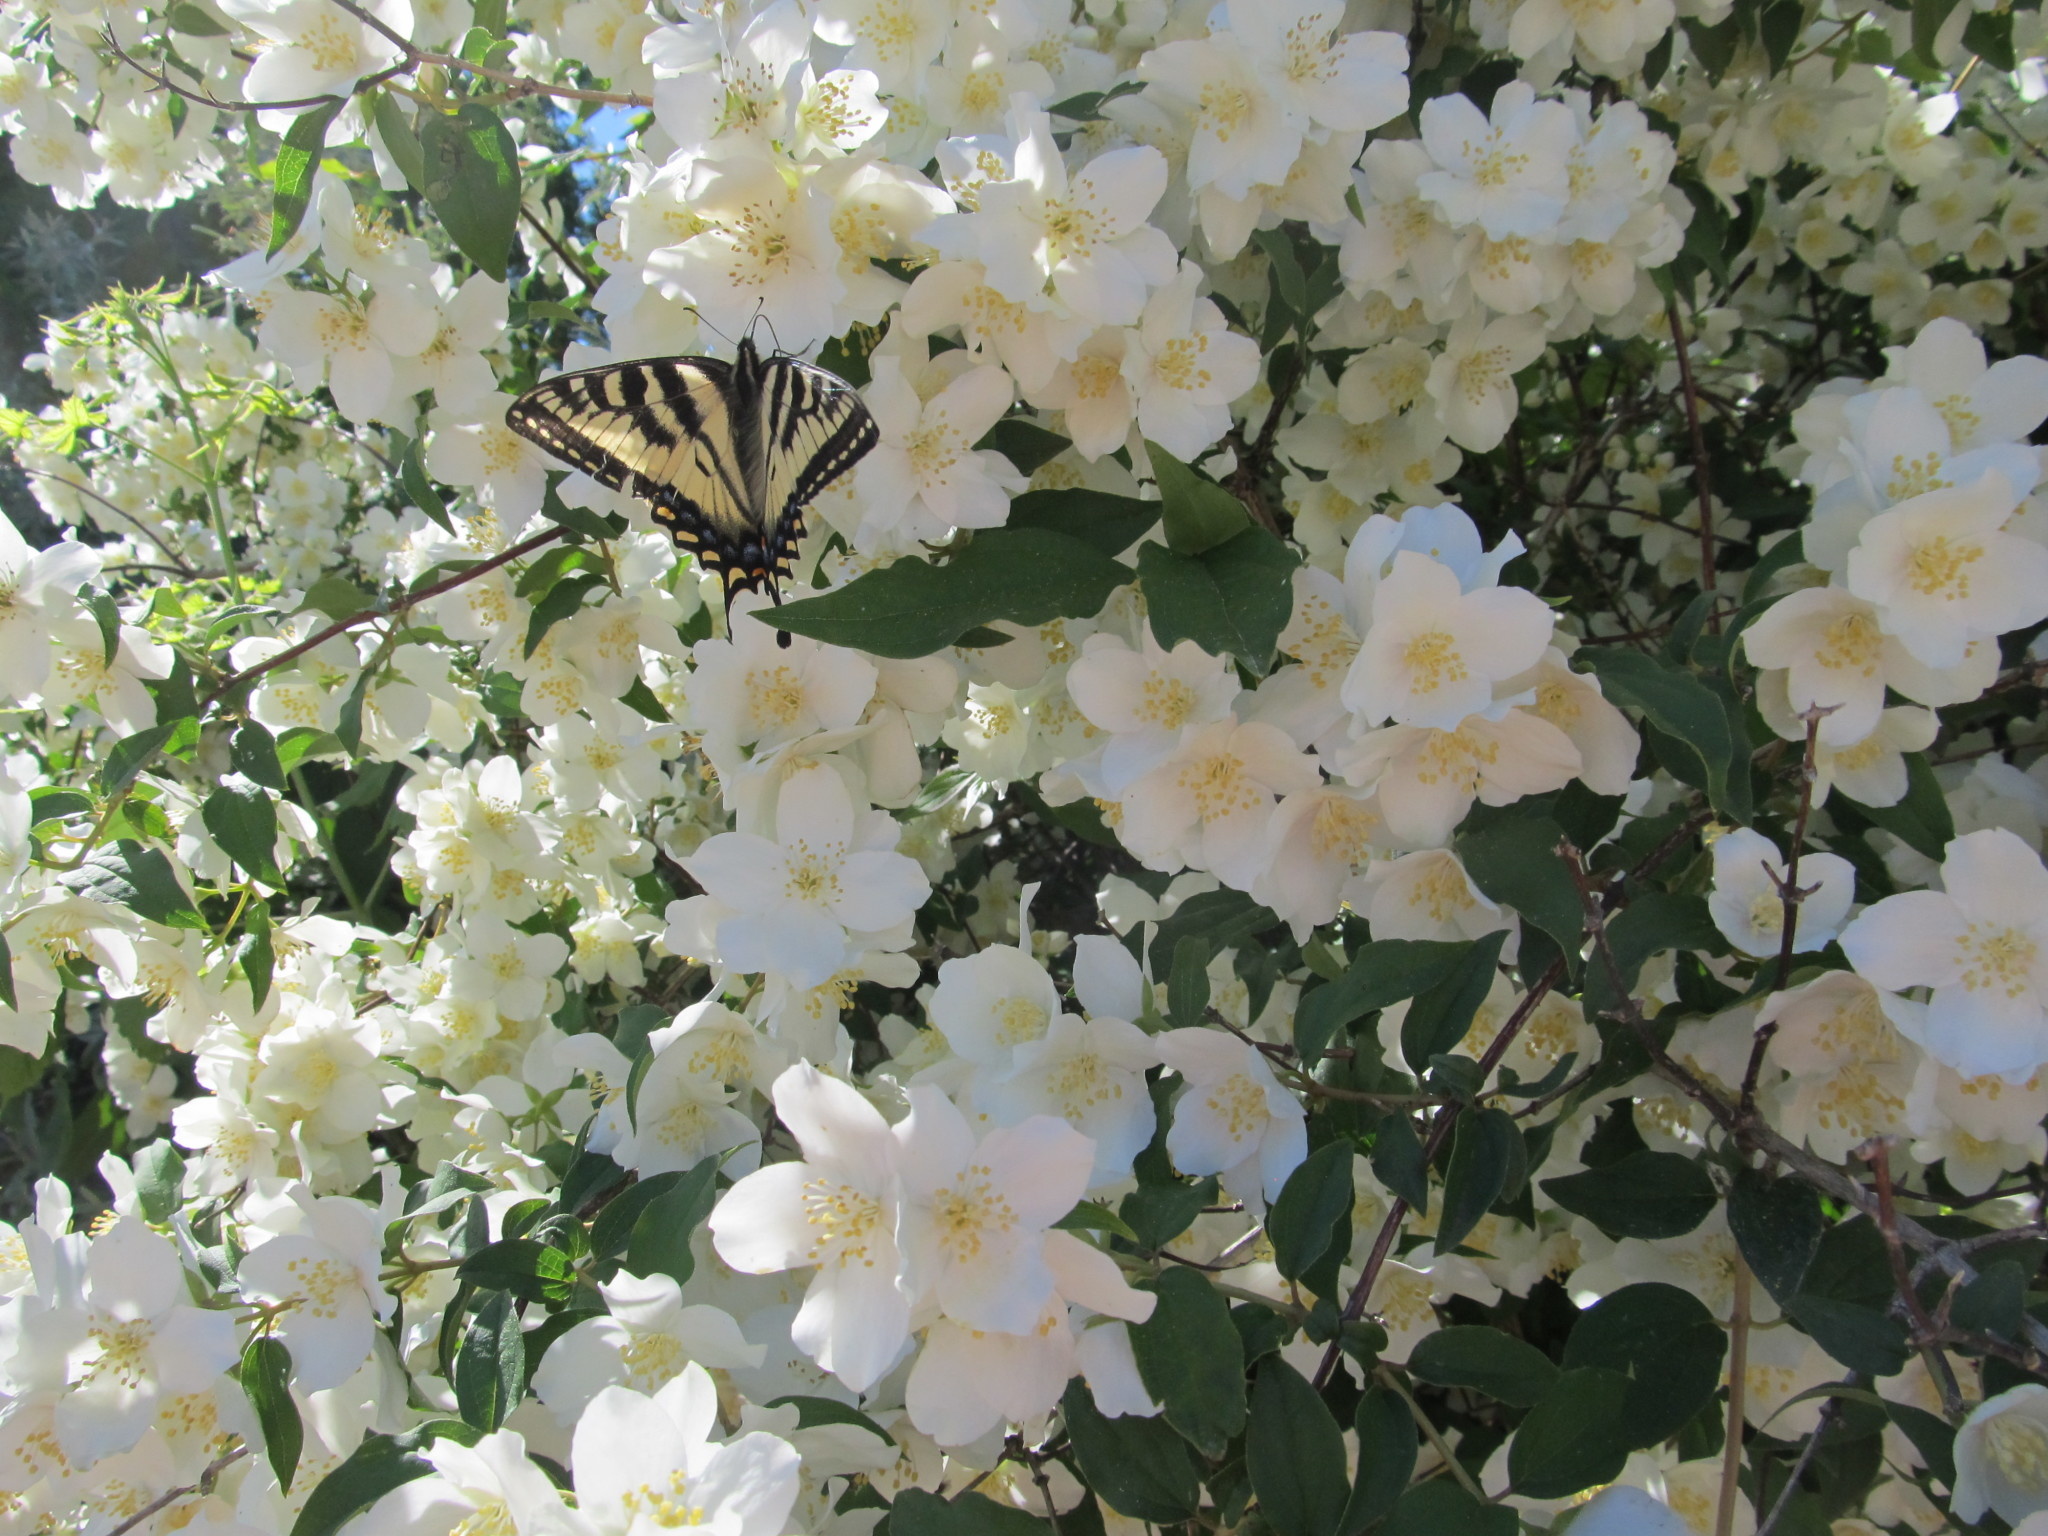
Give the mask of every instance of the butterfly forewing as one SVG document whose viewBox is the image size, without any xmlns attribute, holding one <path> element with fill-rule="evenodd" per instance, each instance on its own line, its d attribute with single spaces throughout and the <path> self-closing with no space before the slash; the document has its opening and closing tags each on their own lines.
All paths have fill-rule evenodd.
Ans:
<svg viewBox="0 0 2048 1536">
<path fill-rule="evenodd" d="M 788 576 L 808 504 L 876 444 L 878 433 L 865 405 L 850 385 L 826 371 L 784 356 L 759 359 L 750 341 L 743 341 L 736 365 L 709 358 L 648 359 L 571 373 L 543 383 L 515 400 L 506 417 L 512 429 L 608 486 L 626 490 L 650 503 L 657 520 L 724 580 L 728 594 Z"/>
</svg>

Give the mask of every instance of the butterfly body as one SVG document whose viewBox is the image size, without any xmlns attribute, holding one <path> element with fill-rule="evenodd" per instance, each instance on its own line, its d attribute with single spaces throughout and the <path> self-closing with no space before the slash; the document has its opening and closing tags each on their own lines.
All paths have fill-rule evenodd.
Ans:
<svg viewBox="0 0 2048 1536">
<path fill-rule="evenodd" d="M 748 337 L 732 362 L 706 357 L 650 358 L 569 373 L 546 381 L 518 397 L 506 411 L 510 429 L 609 487 L 627 491 L 648 503 L 656 521 L 723 581 L 728 611 L 737 590 L 764 589 L 777 603 L 803 533 L 806 507 L 874 446 L 880 434 L 853 387 L 824 369 L 778 353 L 763 357 Z"/>
</svg>

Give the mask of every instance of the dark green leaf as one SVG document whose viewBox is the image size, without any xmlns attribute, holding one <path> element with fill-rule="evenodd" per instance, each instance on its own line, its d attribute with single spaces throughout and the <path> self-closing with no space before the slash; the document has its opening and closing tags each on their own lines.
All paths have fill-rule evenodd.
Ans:
<svg viewBox="0 0 2048 1536">
<path fill-rule="evenodd" d="M 202 806 L 202 820 L 218 845 L 245 873 L 272 886 L 282 882 L 275 861 L 275 844 L 278 832 L 276 804 L 268 790 L 252 785 L 245 787 L 223 784 L 210 794 Z"/>
<path fill-rule="evenodd" d="M 1354 957 L 1349 967 L 1327 985 L 1303 994 L 1295 1020 L 1295 1044 L 1304 1062 L 1317 1059 L 1341 1031 L 1362 1016 L 1431 989 L 1453 975 L 1470 954 L 1466 943 L 1389 939 L 1366 944 Z"/>
<path fill-rule="evenodd" d="M 949 1499 L 915 1488 L 907 1488 L 894 1497 L 888 1518 L 889 1536 L 1050 1536 L 1047 1524 L 1010 1505 L 996 1502 L 979 1493 L 967 1490 Z"/>
<path fill-rule="evenodd" d="M 1353 1153 L 1350 1141 L 1339 1139 L 1325 1144 L 1294 1169 L 1268 1214 L 1267 1233 L 1273 1247 L 1275 1264 L 1283 1279 L 1297 1280 L 1328 1250 L 1341 1220 L 1350 1213 L 1354 1195 L 1351 1169 Z"/>
<path fill-rule="evenodd" d="M 1631 1443 L 1627 1418 L 1630 1380 L 1616 1371 L 1594 1367 L 1566 1370 L 1520 1424 L 1509 1452 L 1509 1472 L 1516 1493 L 1537 1500 L 1567 1498 L 1590 1487 L 1614 1481 L 1625 1465 Z"/>
<path fill-rule="evenodd" d="M 1551 1388 L 1559 1373 L 1555 1363 L 1529 1343 L 1487 1325 L 1452 1325 L 1427 1336 L 1412 1350 L 1407 1368 L 1418 1378 L 1440 1386 L 1468 1388 L 1515 1406 L 1532 1406 Z"/>
<path fill-rule="evenodd" d="M 399 465 L 401 486 L 411 503 L 439 526 L 452 535 L 455 530 L 447 505 L 425 470 L 419 442 L 415 441 L 408 445 Z"/>
<path fill-rule="evenodd" d="M 189 35 L 212 37 L 229 35 L 230 30 L 192 0 L 180 0 L 166 12 L 166 19 L 173 30 Z"/>
<path fill-rule="evenodd" d="M 1159 504 L 1082 488 L 1025 492 L 1012 501 L 1006 526 L 1012 529 L 1033 528 L 1077 538 L 1109 556 L 1119 556 L 1160 520 Z"/>
<path fill-rule="evenodd" d="M 1962 39 L 1964 46 L 2000 72 L 2009 73 L 2016 69 L 2017 59 L 2013 37 L 2013 16 L 2011 12 L 1978 11 L 1973 9 L 1964 30 Z"/>
<path fill-rule="evenodd" d="M 361 751 L 362 716 L 373 671 L 367 668 L 358 675 L 337 713 L 335 736 L 345 750 L 352 754 Z"/>
<path fill-rule="evenodd" d="M 484 1290 L 501 1290 L 526 1301 L 545 1303 L 565 1302 L 573 1290 L 574 1274 L 569 1259 L 560 1249 L 529 1238 L 514 1238 L 492 1243 L 466 1258 L 457 1271 L 457 1277 Z"/>
<path fill-rule="evenodd" d="M 834 1399 L 803 1395 L 786 1395 L 771 1400 L 765 1406 L 769 1408 L 795 1406 L 799 1413 L 799 1430 L 805 1430 L 828 1425 L 846 1425 L 860 1428 L 872 1434 L 888 1445 L 899 1444 L 875 1420 L 851 1405 Z"/>
<path fill-rule="evenodd" d="M 1173 1266 L 1154 1281 L 1159 1300 L 1152 1318 L 1129 1329 L 1140 1378 L 1155 1401 L 1161 1402 L 1167 1422 L 1208 1458 L 1221 1459 L 1230 1441 L 1243 1429 L 1246 1415 L 1243 1348 L 1224 1299 L 1200 1273 Z"/>
<path fill-rule="evenodd" d="M 1891 833 L 1923 856 L 1939 861 L 1956 832 L 1947 798 L 1924 753 L 1911 753 L 1904 756 L 1909 780 L 1906 795 L 1891 807 L 1871 807 L 1852 801 L 1859 812 L 1877 827 Z"/>
<path fill-rule="evenodd" d="M 522 1324 L 509 1292 L 494 1294 L 475 1312 L 455 1357 L 452 1384 L 463 1421 L 487 1433 L 497 1430 L 519 1402 L 526 1380 Z"/>
<path fill-rule="evenodd" d="M 0 1003 L 10 1010 L 17 1011 L 21 1008 L 13 972 L 11 952 L 4 932 L 0 932 Z"/>
<path fill-rule="evenodd" d="M 585 596 L 594 591 L 604 590 L 608 584 L 602 575 L 583 573 L 570 576 L 555 584 L 533 607 L 524 642 L 524 656 L 530 658 L 553 627 L 575 615 L 582 607 Z"/>
<path fill-rule="evenodd" d="M 272 218 L 267 254 L 273 256 L 283 249 L 297 231 L 308 208 L 315 175 L 324 150 L 327 130 L 345 103 L 338 99 L 304 111 L 286 132 L 275 160 Z"/>
<path fill-rule="evenodd" d="M 1950 1319 L 1960 1329 L 2014 1339 L 2021 1324 L 2028 1286 L 2028 1270 L 2017 1261 L 2005 1260 L 1987 1266 L 1955 1296 Z"/>
<path fill-rule="evenodd" d="M 1680 1431 L 1716 1395 L 1727 1345 L 1726 1334 L 1706 1307 L 1690 1293 L 1660 1282 L 1642 1282 L 1613 1291 L 1579 1317 L 1567 1341 L 1563 1359 L 1566 1369 L 1601 1367 L 1630 1378 L 1625 1418 L 1630 1449 L 1652 1447 Z"/>
<path fill-rule="evenodd" d="M 1953 1454 L 1955 1427 L 1935 1413 L 1911 1405 L 1886 1400 L 1885 1411 L 1911 1442 L 1934 1478 L 1946 1486 L 1953 1486 L 1956 1476 Z"/>
<path fill-rule="evenodd" d="M 1269 532 L 1253 527 L 1192 557 L 1158 544 L 1144 544 L 1139 550 L 1139 577 L 1154 638 L 1166 649 L 1188 638 L 1210 654 L 1232 656 L 1259 675 L 1264 673 L 1292 609 L 1292 572 L 1299 558 Z"/>
<path fill-rule="evenodd" d="M 231 743 L 231 767 L 254 783 L 282 794 L 285 788 L 285 773 L 278 754 L 275 740 L 269 730 L 257 721 L 249 718 L 236 730 Z"/>
<path fill-rule="evenodd" d="M 1762 8 L 1758 16 L 1759 36 L 1764 45 L 1772 73 L 1781 72 L 1792 54 L 1804 25 L 1804 6 L 1800 0 L 1774 0 Z"/>
<path fill-rule="evenodd" d="M 1129 570 L 1087 542 L 1048 530 L 1002 528 L 982 532 L 943 566 L 910 557 L 865 574 L 833 592 L 783 605 L 775 614 L 776 625 L 790 632 L 892 658 L 914 658 L 937 653 L 972 628 L 1001 620 L 1032 627 L 1060 617 L 1091 617 L 1099 612 L 1113 591 L 1132 577 Z"/>
<path fill-rule="evenodd" d="M 1735 1172 L 1727 1212 L 1730 1230 L 1750 1270 L 1781 1307 L 1798 1293 L 1821 1240 L 1826 1225 L 1818 1196 L 1811 1186 L 1794 1177 L 1770 1178 L 1745 1166 Z"/>
<path fill-rule="evenodd" d="M 1177 1028 L 1198 1027 L 1202 1022 L 1210 1000 L 1211 988 L 1207 967 L 1213 952 L 1211 940 L 1204 934 L 1188 934 L 1180 938 L 1174 947 L 1169 975 L 1167 1017 L 1170 1024 Z"/>
<path fill-rule="evenodd" d="M 1904 1326 L 1878 1309 L 1823 1296 L 1804 1294 L 1792 1297 L 1783 1310 L 1832 1357 L 1849 1368 L 1872 1377 L 1891 1376 L 1902 1370 L 1911 1354 Z"/>
<path fill-rule="evenodd" d="M 451 115 L 431 108 L 422 112 L 417 129 L 426 180 L 420 189 L 458 248 L 489 277 L 504 282 L 519 209 L 520 187 L 516 145 L 502 123 L 489 109 L 470 102 Z"/>
<path fill-rule="evenodd" d="M 252 903 L 243 916 L 244 941 L 239 957 L 245 977 L 251 987 L 252 1007 L 260 1011 L 267 999 L 275 967 L 275 955 L 269 910 L 260 903 Z"/>
<path fill-rule="evenodd" d="M 1449 1252 L 1473 1229 L 1506 1189 L 1511 1169 L 1522 1152 L 1521 1137 L 1513 1119 L 1504 1109 L 1488 1108 L 1464 1111 L 1454 1124 L 1451 1154 L 1445 1178 L 1442 1212 L 1434 1241 L 1438 1251 Z"/>
<path fill-rule="evenodd" d="M 690 1247 L 691 1237 L 709 1214 L 716 1197 L 717 1157 L 702 1160 L 668 1189 L 650 1201 L 636 1221 L 627 1248 L 626 1267 L 641 1277 L 666 1274 L 681 1284 L 688 1282 L 695 1268 Z"/>
<path fill-rule="evenodd" d="M 1452 1478 L 1442 1477 L 1413 1486 L 1403 1493 L 1383 1526 L 1374 1536 L 1516 1536 L 1521 1524 L 1512 1508 L 1478 1502 Z"/>
<path fill-rule="evenodd" d="M 136 1178 L 138 1203 L 146 1219 L 154 1223 L 167 1223 L 182 1204 L 182 1184 L 185 1162 L 176 1145 L 168 1139 L 158 1139 L 141 1148 L 132 1160 Z"/>
<path fill-rule="evenodd" d="M 1498 930 L 1463 947 L 1465 952 L 1454 971 L 1414 998 L 1401 1024 L 1401 1051 L 1406 1062 L 1416 1073 L 1425 1069 L 1431 1057 L 1453 1051 L 1464 1038 L 1493 985 L 1497 961 L 1508 933 Z"/>
<path fill-rule="evenodd" d="M 1096 1407 L 1086 1385 L 1078 1377 L 1070 1382 L 1062 1402 L 1062 1414 L 1082 1478 L 1104 1503 L 1126 1517 L 1158 1525 L 1176 1524 L 1192 1518 L 1200 1504 L 1200 1485 L 1186 1442 L 1161 1417 L 1104 1417 Z"/>
<path fill-rule="evenodd" d="M 1228 491 L 1148 440 L 1146 449 L 1161 496 L 1161 509 L 1167 542 L 1174 554 L 1195 557 L 1232 541 L 1252 526 L 1244 504 Z"/>
<path fill-rule="evenodd" d="M 167 857 L 159 850 L 125 839 L 95 849 L 82 866 L 59 874 L 59 883 L 80 895 L 124 907 L 149 920 L 172 926 L 204 930 L 208 925 L 181 886 Z"/>
<path fill-rule="evenodd" d="M 1167 980 L 1182 939 L 1197 935 L 1207 940 L 1213 953 L 1236 948 L 1254 935 L 1278 926 L 1280 918 L 1242 892 L 1225 889 L 1195 894 L 1183 902 L 1170 917 L 1159 923 L 1151 939 L 1150 962 L 1155 980 Z"/>
<path fill-rule="evenodd" d="M 376 129 L 393 161 L 408 183 L 417 190 L 423 188 L 427 179 L 425 156 L 418 136 L 398 98 L 380 89 L 374 96 L 373 117 Z"/>
<path fill-rule="evenodd" d="M 1067 1231 L 1094 1231 L 1106 1233 L 1134 1243 L 1141 1243 L 1139 1236 L 1118 1214 L 1095 1202 L 1083 1200 L 1053 1225 L 1057 1229 Z"/>
<path fill-rule="evenodd" d="M 433 1473 L 433 1464 L 418 1452 L 433 1436 L 417 1431 L 401 1436 L 370 1433 L 343 1462 L 316 1485 L 292 1527 L 291 1536 L 335 1536 L 342 1526 L 402 1484 Z M 423 1426 L 423 1430 L 441 1430 L 441 1424 Z"/>
<path fill-rule="evenodd" d="M 999 453 L 1013 464 L 1019 473 L 1028 476 L 1071 446 L 1070 440 L 1035 423 L 1019 417 L 1011 417 L 1000 421 L 974 446 L 978 449 Z"/>
<path fill-rule="evenodd" d="M 1911 34 L 1913 51 L 1926 66 L 1939 70 L 1944 66 L 1936 51 L 1938 34 L 1960 0 L 1911 0 Z"/>
<path fill-rule="evenodd" d="M 601 1260 L 623 1251 L 631 1237 L 634 1225 L 650 1203 L 672 1190 L 686 1176 L 681 1170 L 658 1174 L 642 1179 L 610 1200 L 591 1225 L 589 1241 L 592 1254 Z"/>
<path fill-rule="evenodd" d="M 1568 867 L 1556 852 L 1565 833 L 1550 817 L 1510 813 L 1492 817 L 1455 839 L 1453 846 L 1474 885 L 1487 897 L 1514 910 L 1526 921 L 1550 936 L 1566 955 L 1577 956 L 1585 927 L 1584 910 Z"/>
<path fill-rule="evenodd" d="M 1266 1520 L 1280 1536 L 1337 1536 L 1349 1494 L 1344 1444 L 1337 1422 L 1309 1381 L 1279 1356 L 1261 1361 L 1252 1394 L 1245 1446 L 1248 1473 Z"/>
<path fill-rule="evenodd" d="M 291 1359 L 287 1347 L 272 1335 L 260 1334 L 252 1338 L 242 1353 L 238 1378 L 257 1420 L 268 1460 L 281 1488 L 288 1494 L 303 1450 L 304 1433 L 299 1411 L 290 1391 Z"/>
<path fill-rule="evenodd" d="M 1729 775 L 1736 744 L 1722 700 L 1700 678 L 1684 668 L 1644 652 L 1618 647 L 1585 647 L 1579 654 L 1590 663 L 1607 697 L 1616 704 L 1639 709 L 1650 723 L 1692 753 L 1692 765 L 1682 773 L 1680 763 L 1670 764 L 1672 771 L 1706 792 L 1716 808 L 1727 804 L 1730 791 Z"/>
<path fill-rule="evenodd" d="M 114 744 L 96 776 L 96 783 L 101 796 L 111 796 L 130 786 L 159 751 L 181 732 L 187 722 L 175 721 L 155 725 L 123 738 Z M 196 720 L 190 723 L 196 735 Z"/>
<path fill-rule="evenodd" d="M 1704 897 L 1652 889 L 1641 892 L 1607 924 L 1608 948 L 1621 973 L 1622 984 L 1632 989 L 1645 962 L 1655 955 L 1674 950 L 1691 950 L 1710 955 L 1727 953 L 1727 943 L 1712 920 Z M 1621 1003 L 1605 962 L 1586 966 L 1585 1009 L 1589 1017 L 1600 1017 L 1620 1009 Z"/>
<path fill-rule="evenodd" d="M 1387 1188 L 1403 1200 L 1420 1215 L 1427 1215 L 1429 1190 L 1427 1162 L 1421 1142 L 1406 1114 L 1398 1110 L 1389 1113 L 1380 1121 L 1371 1158 L 1373 1172 Z"/>
<path fill-rule="evenodd" d="M 1562 1208 L 1591 1221 L 1610 1237 L 1673 1238 L 1693 1231 L 1712 1211 L 1718 1198 L 1712 1181 L 1702 1164 L 1676 1153 L 1637 1151 L 1603 1167 L 1543 1181 L 1541 1188 Z"/>
<path fill-rule="evenodd" d="M 1406 1404 L 1393 1392 L 1380 1387 L 1361 1397 L 1354 1418 L 1358 1449 L 1358 1465 L 1340 1528 L 1340 1536 L 1354 1536 L 1391 1511 L 1410 1482 L 1418 1455 L 1417 1427 Z"/>
</svg>

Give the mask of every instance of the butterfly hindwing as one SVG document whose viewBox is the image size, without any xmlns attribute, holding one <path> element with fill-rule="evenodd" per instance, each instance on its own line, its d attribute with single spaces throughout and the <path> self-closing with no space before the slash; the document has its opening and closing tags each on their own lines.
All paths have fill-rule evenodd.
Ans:
<svg viewBox="0 0 2048 1536">
<path fill-rule="evenodd" d="M 521 395 L 506 412 L 509 427 L 609 487 L 625 490 L 649 503 L 657 521 L 723 579 L 728 595 L 741 588 L 768 586 L 789 575 L 808 504 L 876 444 L 878 431 L 856 391 L 829 372 L 787 357 L 762 358 L 743 340 L 736 363 L 698 357 L 641 360 L 562 375 Z"/>
</svg>

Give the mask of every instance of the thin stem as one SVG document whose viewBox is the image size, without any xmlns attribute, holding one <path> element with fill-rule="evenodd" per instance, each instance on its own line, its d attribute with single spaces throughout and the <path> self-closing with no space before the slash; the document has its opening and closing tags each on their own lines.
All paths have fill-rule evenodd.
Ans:
<svg viewBox="0 0 2048 1536">
<path fill-rule="evenodd" d="M 223 111 L 257 111 L 302 110 L 342 102 L 349 98 L 332 94 L 280 101 L 224 101 L 208 93 L 197 92 L 179 85 L 163 73 L 151 69 L 125 52 L 110 29 L 101 33 L 101 40 L 117 59 L 159 87 L 187 100 Z M 412 68 L 411 62 L 402 62 L 356 81 L 350 95 L 362 94 Z"/>
<path fill-rule="evenodd" d="M 1730 1331 L 1728 1404 L 1714 1536 L 1731 1536 L 1738 1499 L 1745 1423 L 1747 1348 L 1750 1323 L 1750 1273 L 1740 1254 L 1736 1253 Z"/>
<path fill-rule="evenodd" d="M 1963 1399 L 1953 1367 L 1935 1340 L 1945 1331 L 1927 1312 L 1909 1269 L 1898 1230 L 1888 1142 L 1879 1137 L 1863 1153 L 1872 1170 L 1879 1204 L 1878 1225 L 1884 1240 L 1898 1300 L 1913 1321 L 1916 1334 L 1914 1343 L 1941 1393 L 1945 1415 L 1952 1424 L 1960 1424 L 1964 1416 Z"/>
<path fill-rule="evenodd" d="M 1472 1497 L 1482 1505 L 1491 1503 L 1484 1491 L 1458 1459 L 1439 1431 L 1411 1393 L 1400 1374 L 1384 1365 L 1377 1365 L 1374 1372 L 1376 1379 L 1402 1398 L 1419 1428 L 1451 1474 Z"/>
<path fill-rule="evenodd" d="M 547 95 L 564 99 L 651 109 L 651 99 L 634 94 L 598 91 L 551 85 L 514 73 L 485 67 L 456 56 L 421 49 L 374 14 L 350 0 L 331 0 L 334 4 L 370 28 L 404 53 L 410 67 L 428 65 L 492 80 L 508 87 L 514 95 Z"/>
<path fill-rule="evenodd" d="M 1676 300 L 1667 297 L 1667 317 L 1674 340 L 1694 464 L 1694 474 L 1700 509 L 1700 587 L 1710 597 L 1706 624 L 1711 633 L 1720 633 L 1720 622 L 1717 607 L 1712 596 L 1716 586 L 1716 573 L 1711 491 L 1706 450 L 1699 409 L 1699 392 L 1694 378 L 1687 339 Z"/>
<path fill-rule="evenodd" d="M 1771 1536 L 1788 1510 L 1801 1480 L 1817 1455 L 1821 1443 L 1839 1409 L 1840 1398 L 1830 1397 L 1822 1407 L 1815 1428 L 1808 1436 L 1783 1488 L 1774 1502 L 1768 1515 L 1758 1530 L 1757 1536 Z M 1852 1374 L 1850 1382 L 1858 1379 Z"/>
<path fill-rule="evenodd" d="M 178 1501 L 194 1494 L 205 1495 L 211 1492 L 221 1472 L 236 1461 L 251 1453 L 253 1447 L 246 1442 L 222 1454 L 207 1465 L 194 1483 L 170 1489 L 108 1532 L 106 1536 L 127 1536 L 147 1523 L 156 1515 Z"/>
</svg>

